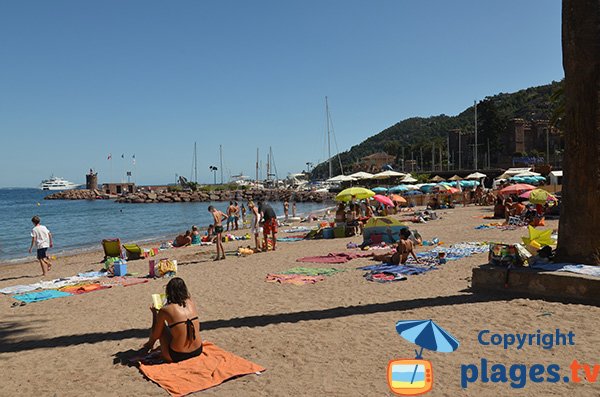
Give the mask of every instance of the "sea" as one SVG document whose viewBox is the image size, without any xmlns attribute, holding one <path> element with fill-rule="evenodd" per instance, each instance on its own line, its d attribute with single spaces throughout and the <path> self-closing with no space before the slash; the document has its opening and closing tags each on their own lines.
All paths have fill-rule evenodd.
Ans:
<svg viewBox="0 0 600 397">
<path fill-rule="evenodd" d="M 35 258 L 35 247 L 32 254 L 28 253 L 31 240 L 30 234 L 32 226 L 31 219 L 35 214 L 41 218 L 41 223 L 47 227 L 53 235 L 54 247 L 48 255 L 57 256 L 101 248 L 101 240 L 105 238 L 120 238 L 122 242 L 172 241 L 176 235 L 190 229 L 192 225 L 197 225 L 203 232 L 213 219 L 207 209 L 210 204 L 225 212 L 228 202 L 206 203 L 119 204 L 111 200 L 44 200 L 44 196 L 53 193 L 36 189 L 10 188 L 0 188 L 0 264 L 17 263 Z M 322 211 L 328 205 L 321 203 L 297 203 L 297 217 Z M 278 215 L 283 216 L 283 204 L 275 201 L 272 206 Z"/>
</svg>

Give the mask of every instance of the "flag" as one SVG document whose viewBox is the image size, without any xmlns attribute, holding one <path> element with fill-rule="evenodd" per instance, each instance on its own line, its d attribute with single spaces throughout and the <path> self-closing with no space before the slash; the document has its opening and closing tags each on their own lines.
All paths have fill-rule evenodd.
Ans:
<svg viewBox="0 0 600 397">
<path fill-rule="evenodd" d="M 112 155 L 110 154 L 109 153 L 107 160 L 111 160 L 112 159 Z"/>
<path fill-rule="evenodd" d="M 124 154 L 122 154 L 121 158 L 124 159 Z"/>
</svg>

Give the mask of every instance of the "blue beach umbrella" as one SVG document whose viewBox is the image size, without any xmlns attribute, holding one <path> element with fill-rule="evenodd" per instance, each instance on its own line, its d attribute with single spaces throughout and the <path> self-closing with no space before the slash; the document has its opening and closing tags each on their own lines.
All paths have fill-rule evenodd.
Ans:
<svg viewBox="0 0 600 397">
<path fill-rule="evenodd" d="M 410 190 L 412 191 L 407 191 L 403 193 L 404 196 L 421 195 L 424 193 L 418 190 Z"/>
<path fill-rule="evenodd" d="M 383 187 L 374 187 L 376 188 L 372 188 L 371 190 L 376 193 L 385 193 L 389 190 L 387 188 Z"/>
<path fill-rule="evenodd" d="M 397 332 L 405 339 L 421 347 L 421 351 L 417 353 L 417 359 L 420 359 L 424 348 L 429 350 L 446 353 L 455 351 L 459 346 L 459 341 L 431 320 L 409 320 L 407 321 L 401 321 L 397 322 L 396 327 Z"/>
<path fill-rule="evenodd" d="M 389 189 L 390 192 L 393 193 L 398 193 L 402 192 L 407 191 L 410 189 L 404 185 L 398 185 Z"/>
</svg>

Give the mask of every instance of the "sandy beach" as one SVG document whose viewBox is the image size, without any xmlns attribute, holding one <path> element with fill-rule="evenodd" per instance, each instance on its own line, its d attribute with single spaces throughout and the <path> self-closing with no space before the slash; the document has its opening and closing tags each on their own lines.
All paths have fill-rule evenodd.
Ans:
<svg viewBox="0 0 600 397">
<path fill-rule="evenodd" d="M 179 260 L 179 276 L 185 280 L 199 309 L 203 339 L 267 368 L 261 375 L 244 376 L 197 394 L 222 396 L 392 396 L 386 384 L 386 368 L 389 360 L 396 358 L 414 358 L 414 346 L 396 334 L 395 323 L 400 320 L 432 319 L 460 340 L 460 347 L 453 353 L 424 352 L 424 358 L 431 361 L 435 372 L 432 396 L 491 396 L 504 395 L 535 396 L 598 396 L 598 386 L 584 381 L 579 384 L 562 382 L 562 375 L 570 375 L 569 366 L 573 359 L 587 363 L 596 363 L 598 359 L 600 312 L 598 307 L 488 294 L 473 294 L 469 290 L 472 269 L 486 262 L 488 254 L 480 254 L 447 263 L 439 269 L 398 282 L 383 284 L 366 281 L 358 267 L 376 263 L 369 259 L 357 259 L 340 265 L 298 264 L 296 258 L 345 251 L 347 242 L 362 242 L 361 236 L 341 239 L 278 243 L 278 251 L 242 257 L 229 256 L 226 261 L 211 262 L 214 247 L 192 247 L 164 251 L 158 256 Z M 135 366 L 126 366 L 114 361 L 124 352 L 141 347 L 149 334 L 151 293 L 163 292 L 167 279 L 156 279 L 140 285 L 120 287 L 15 307 L 10 296 L 0 295 L 0 361 L 3 373 L 0 396 L 74 396 L 84 394 L 97 396 L 167 396 L 166 392 L 143 376 Z M 520 242 L 527 230 L 473 229 L 480 224 L 490 222 L 481 217 L 491 214 L 490 207 L 471 207 L 437 211 L 442 219 L 415 226 L 427 241 L 437 236 L 445 245 L 470 241 Z M 483 357 L 491 363 L 534 365 L 560 364 L 561 381 L 556 383 L 527 381 L 524 388 L 514 389 L 507 383 L 484 383 L 479 380 L 461 389 L 461 364 L 479 364 Z M 499 346 L 483 346 L 477 340 L 478 332 L 486 329 L 498 333 L 575 332 L 574 346 L 558 346 L 548 350 L 538 346 L 526 346 L 521 350 Z M 279 272 L 299 265 L 310 267 L 335 267 L 346 270 L 313 285 L 299 286 L 264 282 L 266 274 Z M 74 275 L 80 272 L 99 269 L 103 253 L 99 250 L 73 256 L 59 257 L 51 273 L 54 278 Z M 1 266 L 0 288 L 40 281 L 38 262 Z M 147 260 L 130 261 L 128 271 L 147 274 Z M 230 252 L 250 242 L 226 242 L 225 249 Z M 546 228 L 557 228 L 557 221 L 547 221 Z"/>
</svg>

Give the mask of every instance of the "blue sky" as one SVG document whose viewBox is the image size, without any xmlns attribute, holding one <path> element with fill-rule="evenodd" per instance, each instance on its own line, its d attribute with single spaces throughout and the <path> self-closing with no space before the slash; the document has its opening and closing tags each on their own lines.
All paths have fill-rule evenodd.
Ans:
<svg viewBox="0 0 600 397">
<path fill-rule="evenodd" d="M 99 172 L 100 182 L 122 179 L 123 171 L 131 168 L 138 183 L 170 183 L 178 175 L 190 176 L 194 141 L 198 143 L 198 175 L 201 182 L 212 182 L 209 165 L 218 165 L 219 145 L 223 145 L 225 178 L 240 171 L 253 176 L 257 146 L 264 164 L 268 147 L 272 147 L 279 177 L 306 169 L 306 162 L 318 163 L 326 158 L 324 96 L 328 96 L 339 149 L 343 151 L 406 117 L 458 113 L 478 99 L 501 92 L 508 92 L 561 79 L 560 0 L 451 1 L 356 1 L 352 0 L 254 1 L 55 1 L 5 1 L 0 3 L 0 169 L 0 186 L 34 186 L 52 173 L 82 184 L 90 166 Z M 136 154 L 135 169 L 130 159 Z"/>
</svg>

